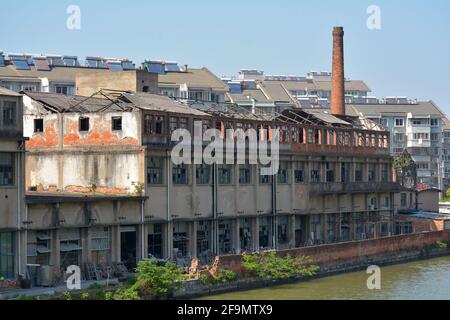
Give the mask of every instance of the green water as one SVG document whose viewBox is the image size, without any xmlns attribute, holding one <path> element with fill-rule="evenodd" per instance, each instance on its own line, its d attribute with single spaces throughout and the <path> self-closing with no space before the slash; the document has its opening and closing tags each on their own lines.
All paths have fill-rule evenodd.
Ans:
<svg viewBox="0 0 450 320">
<path fill-rule="evenodd" d="M 329 300 L 355 299 L 378 300 L 404 299 L 409 300 L 420 299 L 450 300 L 450 257 L 439 258 L 398 265 L 381 267 L 381 290 L 369 290 L 366 283 L 369 276 L 366 272 L 359 272 L 343 274 L 300 283 L 286 285 L 262 289 L 225 294 L 203 298 L 210 300 L 278 300 L 318 300 L 322 299 Z"/>
</svg>

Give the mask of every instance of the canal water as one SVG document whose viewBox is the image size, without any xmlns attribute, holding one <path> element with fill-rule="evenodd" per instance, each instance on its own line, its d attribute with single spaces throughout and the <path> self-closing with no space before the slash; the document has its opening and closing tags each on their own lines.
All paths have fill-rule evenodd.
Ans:
<svg viewBox="0 0 450 320">
<path fill-rule="evenodd" d="M 367 280 L 370 275 L 363 272 L 348 273 L 317 279 L 310 281 L 262 289 L 223 294 L 204 298 L 201 299 L 212 300 L 320 300 L 343 300 L 355 299 L 374 300 L 387 300 L 404 299 L 408 300 L 421 299 L 450 300 L 450 257 L 445 257 L 391 266 L 381 267 L 381 290 L 368 290 L 367 285 Z"/>
</svg>

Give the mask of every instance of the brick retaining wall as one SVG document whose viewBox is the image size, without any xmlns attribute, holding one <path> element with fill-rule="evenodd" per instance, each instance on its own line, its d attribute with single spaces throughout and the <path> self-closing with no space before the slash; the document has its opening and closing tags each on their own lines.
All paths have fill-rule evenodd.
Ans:
<svg viewBox="0 0 450 320">
<path fill-rule="evenodd" d="M 450 230 L 439 231 L 410 234 L 377 239 L 357 241 L 334 244 L 315 246 L 279 251 L 279 255 L 289 254 L 295 256 L 308 256 L 312 258 L 314 264 L 321 266 L 321 273 L 349 270 L 360 267 L 365 264 L 370 263 L 388 264 L 420 258 L 423 253 L 423 247 L 435 244 L 438 241 L 450 241 Z M 231 269 L 237 271 L 241 271 L 241 255 L 230 255 L 220 257 L 220 268 Z"/>
</svg>

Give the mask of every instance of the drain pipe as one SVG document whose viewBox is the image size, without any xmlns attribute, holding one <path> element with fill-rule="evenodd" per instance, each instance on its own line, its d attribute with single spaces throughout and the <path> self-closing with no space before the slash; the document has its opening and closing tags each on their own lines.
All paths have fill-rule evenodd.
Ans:
<svg viewBox="0 0 450 320">
<path fill-rule="evenodd" d="M 141 202 L 141 256 L 142 260 L 144 260 L 146 259 L 145 254 L 145 234 L 144 215 L 144 209 L 145 199 L 142 199 Z"/>
</svg>

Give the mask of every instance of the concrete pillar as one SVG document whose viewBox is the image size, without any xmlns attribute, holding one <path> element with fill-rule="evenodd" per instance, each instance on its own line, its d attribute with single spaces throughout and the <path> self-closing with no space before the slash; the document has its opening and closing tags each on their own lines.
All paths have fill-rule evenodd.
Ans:
<svg viewBox="0 0 450 320">
<path fill-rule="evenodd" d="M 91 241 L 90 228 L 82 228 L 81 231 L 81 248 L 82 246 L 81 260 L 82 266 L 86 263 L 90 263 L 91 261 Z"/>
<path fill-rule="evenodd" d="M 56 229 L 52 231 L 51 230 L 52 238 L 52 242 L 51 247 L 52 245 L 52 250 L 50 259 L 50 263 L 55 267 L 55 271 L 60 269 L 61 262 L 60 255 L 60 246 L 59 235 L 59 231 L 60 230 Z"/>
<path fill-rule="evenodd" d="M 193 258 L 197 258 L 198 253 L 197 252 L 197 236 L 198 222 L 196 221 L 192 221 L 194 222 L 189 223 L 189 248 L 190 256 Z"/>
<path fill-rule="evenodd" d="M 289 221 L 288 225 L 289 229 L 288 236 L 288 243 L 290 248 L 295 248 L 295 231 L 296 227 L 295 225 L 296 221 L 296 217 L 297 216 L 293 215 L 289 217 Z"/>
<path fill-rule="evenodd" d="M 259 251 L 259 217 L 256 217 L 252 219 L 251 228 L 252 243 L 252 247 L 254 251 Z"/>
<path fill-rule="evenodd" d="M 232 249 L 233 247 L 236 253 L 240 253 L 241 250 L 240 245 L 240 220 L 241 219 L 237 218 L 232 221 Z"/>
<path fill-rule="evenodd" d="M 324 241 L 328 241 L 328 220 L 329 214 L 324 213 L 321 218 L 322 230 L 322 240 Z"/>
<path fill-rule="evenodd" d="M 120 262 L 121 260 L 121 241 L 120 230 L 120 226 L 112 226 L 111 229 L 111 258 L 113 262 Z"/>
</svg>

